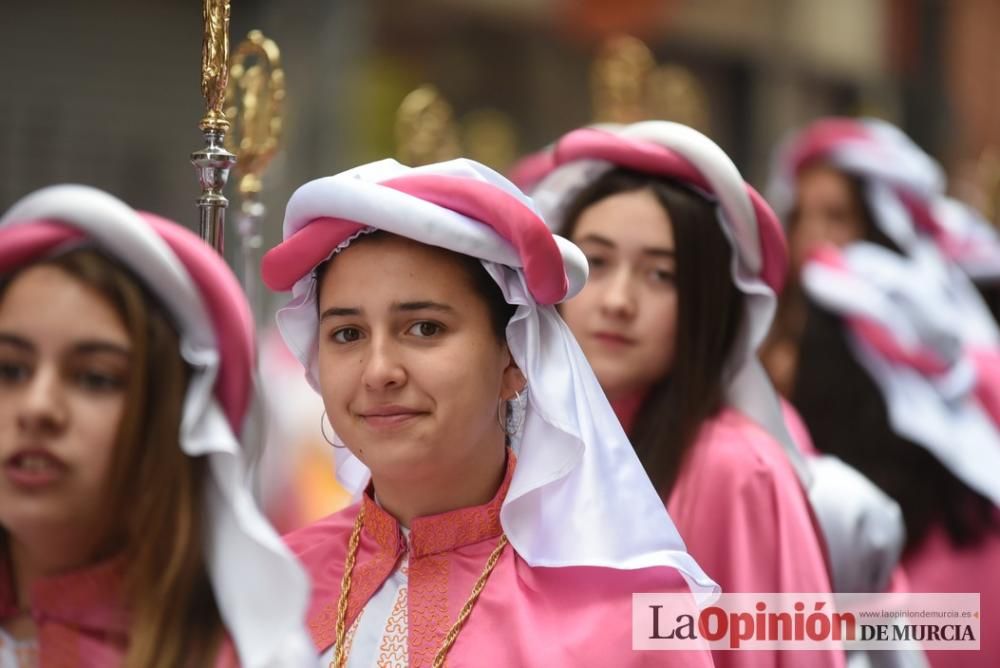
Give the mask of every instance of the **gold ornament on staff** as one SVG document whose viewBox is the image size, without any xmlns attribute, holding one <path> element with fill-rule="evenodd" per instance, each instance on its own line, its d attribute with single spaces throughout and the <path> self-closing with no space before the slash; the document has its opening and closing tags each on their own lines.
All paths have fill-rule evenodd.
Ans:
<svg viewBox="0 0 1000 668">
<path fill-rule="evenodd" d="M 655 63 L 652 53 L 642 41 L 629 35 L 615 35 L 604 43 L 591 68 L 591 86 L 594 121 L 598 123 L 611 123 L 626 124 L 646 119 L 645 99 L 646 83 Z"/>
<path fill-rule="evenodd" d="M 984 198 L 983 212 L 987 219 L 996 227 L 1000 228 L 1000 150 L 993 146 L 988 146 L 982 153 L 977 164 L 977 171 Z"/>
<path fill-rule="evenodd" d="M 229 66 L 229 82 L 225 98 L 225 117 L 231 124 L 232 130 L 226 138 L 227 147 L 237 155 L 236 169 L 241 206 L 237 227 L 241 243 L 242 269 L 242 282 L 255 316 L 259 322 L 262 316 L 257 275 L 257 254 L 262 244 L 261 223 L 267 210 L 260 200 L 263 173 L 279 148 L 283 125 L 282 113 L 285 96 L 284 72 L 280 64 L 280 52 L 275 42 L 267 38 L 258 30 L 254 30 L 237 46 Z"/>
<path fill-rule="evenodd" d="M 658 65 L 651 51 L 640 39 L 627 35 L 614 35 L 604 42 L 591 68 L 591 85 L 594 123 L 627 124 L 649 119 L 671 120 L 687 125 L 706 133 L 710 131 L 710 113 L 707 93 L 694 74 L 681 66 L 669 64 Z"/>
<path fill-rule="evenodd" d="M 199 123 L 205 142 L 205 147 L 191 154 L 191 162 L 195 166 L 203 192 L 197 201 L 199 212 L 199 232 L 201 237 L 222 255 L 224 247 L 224 230 L 225 214 L 228 202 L 222 192 L 228 179 L 229 169 L 236 163 L 236 156 L 224 148 L 223 144 L 229 124 L 222 110 L 229 73 L 228 69 L 230 0 L 203 0 L 203 36 L 201 89 L 206 105 L 206 114 Z"/>
<path fill-rule="evenodd" d="M 404 165 L 417 166 L 456 158 L 461 155 L 461 150 L 458 126 L 451 106 L 433 85 L 422 85 L 408 94 L 401 103 L 396 116 L 396 127 L 397 157 Z"/>
</svg>

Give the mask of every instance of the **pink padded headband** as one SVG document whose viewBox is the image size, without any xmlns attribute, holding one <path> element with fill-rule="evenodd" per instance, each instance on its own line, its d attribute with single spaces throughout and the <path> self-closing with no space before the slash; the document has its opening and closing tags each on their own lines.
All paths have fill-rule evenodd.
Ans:
<svg viewBox="0 0 1000 668">
<path fill-rule="evenodd" d="M 455 176 L 428 174 L 415 174 L 388 179 L 379 184 L 460 214 L 487 225 L 513 246 L 522 260 L 525 277 L 532 296 L 540 304 L 555 304 L 566 296 L 568 284 L 561 253 L 551 233 L 541 218 L 514 197 L 494 186 L 484 182 Z M 298 280 L 307 275 L 342 243 L 369 226 L 365 223 L 321 216 L 308 222 L 263 257 L 262 270 L 264 281 L 272 290 L 288 291 Z"/>
<path fill-rule="evenodd" d="M 215 393 L 235 433 L 239 433 L 250 399 L 252 387 L 252 372 L 255 356 L 253 320 L 239 284 L 221 257 L 195 235 L 183 227 L 152 214 L 139 212 L 141 216 L 168 245 L 188 271 L 199 291 L 212 320 L 220 357 L 220 373 L 215 385 Z M 68 222 L 41 220 L 0 227 L 0 272 L 8 273 L 44 258 L 60 247 L 86 239 L 85 233 Z"/>
<path fill-rule="evenodd" d="M 570 133 L 560 140 L 554 150 L 553 164 L 557 166 L 578 160 L 593 159 L 602 160 L 640 172 L 667 177 L 690 185 L 711 196 L 713 189 L 702 173 L 688 160 L 676 152 L 664 146 L 651 142 L 638 140 L 596 130 L 584 128 Z M 744 184 L 756 217 L 763 262 L 761 279 L 778 294 L 781 290 L 786 277 L 788 265 L 787 246 L 781 225 L 771 208 L 752 186 Z"/>
</svg>

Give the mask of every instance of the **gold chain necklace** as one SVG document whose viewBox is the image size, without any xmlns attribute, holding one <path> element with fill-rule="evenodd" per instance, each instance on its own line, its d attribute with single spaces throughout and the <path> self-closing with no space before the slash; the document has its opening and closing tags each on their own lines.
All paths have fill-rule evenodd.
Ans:
<svg viewBox="0 0 1000 668">
<path fill-rule="evenodd" d="M 352 582 L 352 574 L 358 551 L 364 515 L 364 506 L 362 505 L 356 518 L 349 541 L 344 573 L 342 580 L 335 631 L 336 635 L 336 643 L 334 657 L 328 668 L 344 668 L 347 656 L 344 651 L 344 643 L 346 632 L 346 617 L 349 595 Z M 495 567 L 508 541 L 505 534 L 501 534 L 497 545 L 489 556 L 483 571 L 476 582 L 469 597 L 464 604 L 456 621 L 449 630 L 441 647 L 437 653 L 432 664 L 432 668 L 442 668 L 445 658 L 470 614 L 488 579 Z"/>
</svg>

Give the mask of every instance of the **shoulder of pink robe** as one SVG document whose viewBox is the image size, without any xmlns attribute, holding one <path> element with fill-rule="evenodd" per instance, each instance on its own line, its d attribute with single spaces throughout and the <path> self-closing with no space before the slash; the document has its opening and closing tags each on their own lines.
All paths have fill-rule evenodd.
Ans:
<svg viewBox="0 0 1000 668">
<path fill-rule="evenodd" d="M 1000 532 L 993 531 L 975 546 L 960 547 L 953 544 L 944 528 L 939 526 L 933 529 L 919 546 L 904 556 L 904 564 L 912 592 L 980 593 L 981 624 L 980 651 L 929 651 L 926 655 L 934 668 L 957 666 L 972 668 L 995 668 L 1000 665 L 1000 636 L 995 631 L 1000 628 Z M 1000 522 L 1000 509 L 994 509 L 998 522 Z"/>
<path fill-rule="evenodd" d="M 779 443 L 760 426 L 736 410 L 726 408 L 704 425 L 681 468 L 666 505 L 690 553 L 725 592 L 830 592 L 831 587 L 822 544 L 805 492 Z M 797 666 L 838 667 L 844 665 L 843 652 L 757 651 L 747 652 L 713 651 L 716 666 Z"/>
<path fill-rule="evenodd" d="M 41 666 L 73 666 L 81 668 L 92 668 L 120 664 L 127 648 L 129 617 L 122 605 L 120 595 L 124 571 L 121 559 L 114 559 L 89 567 L 35 581 L 31 589 L 29 606 L 37 628 L 39 660 Z M 8 568 L 4 560 L 0 557 L 0 621 L 15 612 L 13 595 Z"/>
<path fill-rule="evenodd" d="M 317 650 L 321 651 L 333 644 L 338 604 L 348 544 L 360 504 L 356 503 L 321 520 L 285 535 L 284 540 L 308 572 L 311 582 L 311 595 L 309 611 L 307 615 L 309 631 Z M 363 534 L 356 559 L 358 564 L 363 564 L 375 558 L 379 554 L 378 545 Z"/>
</svg>

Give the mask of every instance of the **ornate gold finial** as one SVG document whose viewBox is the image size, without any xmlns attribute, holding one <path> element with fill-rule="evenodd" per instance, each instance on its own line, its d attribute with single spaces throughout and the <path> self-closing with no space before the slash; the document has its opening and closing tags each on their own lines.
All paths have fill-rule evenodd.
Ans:
<svg viewBox="0 0 1000 668">
<path fill-rule="evenodd" d="M 656 67 L 650 74 L 646 87 L 646 105 L 648 118 L 666 119 L 687 125 L 705 133 L 710 132 L 710 120 L 708 98 L 704 88 L 690 71 L 680 66 L 667 64 Z"/>
<path fill-rule="evenodd" d="M 206 114 L 199 124 L 205 143 L 203 147 L 191 154 L 191 161 L 197 172 L 202 191 L 197 201 L 199 210 L 199 235 L 222 255 L 224 248 L 225 213 L 229 202 L 222 193 L 227 182 L 229 170 L 235 163 L 236 157 L 224 147 L 225 134 L 229 126 L 222 109 L 228 80 L 228 39 L 230 0 L 203 0 L 203 32 L 201 88 L 206 104 Z"/>
<path fill-rule="evenodd" d="M 994 146 L 986 146 L 977 162 L 977 174 L 984 197 L 983 208 L 983 215 L 995 226 L 1000 228 L 1000 152 Z"/>
<path fill-rule="evenodd" d="M 468 157 L 487 165 L 501 172 L 505 172 L 518 158 L 518 140 L 515 124 L 508 114 L 489 108 L 482 108 L 471 112 L 462 118 L 462 144 Z"/>
<path fill-rule="evenodd" d="M 646 82 L 655 64 L 652 54 L 643 41 L 628 35 L 615 35 L 606 40 L 592 66 L 591 75 L 592 102 L 595 123 L 632 123 L 646 118 L 645 104 Z"/>
<path fill-rule="evenodd" d="M 461 154 L 458 129 L 451 106 L 433 85 L 423 85 L 408 94 L 401 103 L 396 116 L 396 126 L 397 158 L 404 164 L 415 166 L 456 158 Z"/>
<path fill-rule="evenodd" d="M 230 0 L 203 0 L 203 33 L 201 89 L 206 105 L 206 114 L 199 126 L 203 131 L 210 129 L 225 131 L 230 126 L 223 112 L 223 106 L 229 73 L 228 61 L 229 41 Z"/>
<path fill-rule="evenodd" d="M 236 172 L 241 174 L 237 188 L 243 197 L 260 192 L 261 175 L 278 149 L 283 127 L 282 113 L 285 96 L 285 82 L 278 46 L 258 30 L 253 30 L 236 48 L 229 67 L 229 80 L 225 100 L 225 115 L 232 127 L 227 139 L 227 148 L 237 155 Z M 248 66 L 250 60 L 256 61 Z"/>
</svg>

